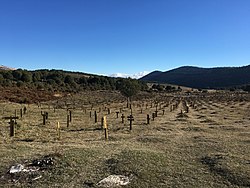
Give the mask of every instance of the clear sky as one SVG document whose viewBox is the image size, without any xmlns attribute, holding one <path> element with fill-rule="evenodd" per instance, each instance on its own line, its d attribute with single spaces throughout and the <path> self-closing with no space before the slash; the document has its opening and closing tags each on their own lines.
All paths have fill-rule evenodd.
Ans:
<svg viewBox="0 0 250 188">
<path fill-rule="evenodd" d="M 250 64 L 250 0 L 0 0 L 0 65 L 31 70 L 36 69 L 60 69 L 102 74 L 122 73 L 133 74 L 143 71 L 160 70 L 164 71 L 184 65 L 190 65 L 204 67 L 227 66 L 241 66 Z"/>
</svg>

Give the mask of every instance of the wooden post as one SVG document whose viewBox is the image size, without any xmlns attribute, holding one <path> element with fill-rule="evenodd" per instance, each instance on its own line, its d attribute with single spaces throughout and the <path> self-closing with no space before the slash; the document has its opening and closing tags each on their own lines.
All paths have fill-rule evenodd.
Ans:
<svg viewBox="0 0 250 188">
<path fill-rule="evenodd" d="M 22 119 L 23 114 L 22 107 L 20 110 L 20 116 Z"/>
<path fill-rule="evenodd" d="M 15 124 L 14 120 L 11 119 L 10 122 L 10 137 L 14 137 L 15 135 Z"/>
<path fill-rule="evenodd" d="M 97 123 L 97 112 L 95 110 L 95 123 Z"/>
<path fill-rule="evenodd" d="M 102 126 L 104 130 L 105 136 L 105 140 L 108 140 L 108 129 L 106 117 L 105 115 L 102 119 Z"/>
<path fill-rule="evenodd" d="M 162 113 L 163 111 L 163 116 L 165 114 L 165 110 L 163 108 Z"/>
<path fill-rule="evenodd" d="M 110 108 L 108 108 L 108 114 L 112 113 L 111 112 Z"/>
<path fill-rule="evenodd" d="M 24 110 L 23 108 L 24 114 L 26 114 L 27 110 L 26 106 L 24 106 Z"/>
<path fill-rule="evenodd" d="M 60 124 L 61 123 L 57 122 L 57 127 L 56 127 L 58 138 L 59 140 L 60 138 Z"/>
<path fill-rule="evenodd" d="M 155 117 L 157 117 L 158 113 L 157 115 L 158 111 L 156 109 L 155 113 Z"/>
<path fill-rule="evenodd" d="M 90 113 L 89 112 L 90 115 L 90 119 L 92 117 L 91 110 Z"/>
<path fill-rule="evenodd" d="M 148 113 L 147 116 L 147 124 L 150 124 L 150 117 Z"/>
<path fill-rule="evenodd" d="M 134 120 L 133 116 L 131 115 L 127 117 L 130 122 L 130 132 L 132 129 L 132 123 Z"/>
<path fill-rule="evenodd" d="M 46 123 L 46 119 L 48 118 L 48 116 L 47 112 L 44 112 L 44 114 L 41 110 L 41 114 L 43 117 L 43 125 L 47 124 Z"/>
<path fill-rule="evenodd" d="M 67 115 L 67 127 L 69 127 L 69 119 L 70 119 L 69 115 Z"/>
<path fill-rule="evenodd" d="M 9 125 L 10 123 L 10 137 L 16 136 L 15 135 L 15 126 L 16 122 L 14 120 L 18 119 L 18 117 L 14 116 L 16 117 L 9 116 L 11 117 L 3 117 L 3 119 L 5 119 L 10 120 Z"/>
<path fill-rule="evenodd" d="M 124 123 L 124 119 L 125 117 L 123 113 L 121 117 L 122 119 L 122 123 Z"/>
<path fill-rule="evenodd" d="M 155 114 L 155 113 L 152 113 L 152 119 L 154 122 Z"/>
<path fill-rule="evenodd" d="M 17 110 L 15 110 L 15 117 L 17 117 Z M 15 120 L 15 125 L 16 123 L 16 118 Z"/>
<path fill-rule="evenodd" d="M 69 121 L 72 122 L 72 112 L 73 111 L 69 110 Z"/>
<path fill-rule="evenodd" d="M 117 118 L 119 118 L 119 112 L 116 112 Z"/>
</svg>

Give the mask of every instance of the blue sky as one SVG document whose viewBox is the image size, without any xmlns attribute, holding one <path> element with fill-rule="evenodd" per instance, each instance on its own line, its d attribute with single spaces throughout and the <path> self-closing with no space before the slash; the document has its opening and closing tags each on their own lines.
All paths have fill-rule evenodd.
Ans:
<svg viewBox="0 0 250 188">
<path fill-rule="evenodd" d="M 184 65 L 190 65 L 203 67 L 232 66 L 241 66 L 250 64 L 250 0 L 0 0 L 0 65 L 26 69 L 60 69 L 102 74 L 124 73 L 133 74 L 144 71 L 160 70 L 164 71 Z"/>
</svg>

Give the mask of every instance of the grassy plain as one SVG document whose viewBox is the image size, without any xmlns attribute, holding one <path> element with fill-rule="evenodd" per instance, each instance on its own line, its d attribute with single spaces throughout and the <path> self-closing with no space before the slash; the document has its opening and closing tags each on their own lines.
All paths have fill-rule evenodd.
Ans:
<svg viewBox="0 0 250 188">
<path fill-rule="evenodd" d="M 57 100 L 34 104 L 25 105 L 1 101 L 0 107 L 0 187 L 97 187 L 97 183 L 104 178 L 112 174 L 130 176 L 131 182 L 126 187 L 250 187 L 250 96 L 246 94 L 222 93 L 188 95 L 184 94 L 142 94 L 134 99 L 132 107 L 134 119 L 132 132 L 129 128 L 129 123 L 126 117 L 124 123 L 121 122 L 121 114 L 130 115 L 131 111 L 126 105 L 126 101 L 119 93 L 113 92 L 97 91 L 99 92 L 87 92 L 69 96 Z M 8 174 L 10 167 L 16 164 L 27 164 L 34 160 L 46 156 L 53 157 L 55 164 L 37 172 L 30 173 Z M 17 120 L 15 137 L 9 137 L 9 126 L 8 121 L 1 118 L 8 116 L 13 116 L 16 110 L 19 117 L 19 110 L 25 106 L 27 107 L 27 113 Z M 105 142 L 103 130 L 101 128 L 101 118 L 107 116 L 109 140 Z M 49 114 L 47 122 L 43 125 L 41 111 L 45 111 Z M 67 128 L 68 109 L 72 110 L 72 121 Z M 158 116 L 152 122 L 152 114 L 156 109 L 157 104 Z M 56 128 L 57 122 L 61 123 L 60 139 Z M 185 110 L 185 101 L 189 107 L 189 113 L 181 114 Z M 98 121 L 95 124 L 94 111 L 97 111 Z M 146 121 L 147 114 L 151 116 L 150 125 Z M 174 104 L 178 104 L 177 108 L 171 111 L 170 107 Z M 112 111 L 108 115 L 108 108 Z M 120 112 L 117 119 L 116 112 Z"/>
</svg>

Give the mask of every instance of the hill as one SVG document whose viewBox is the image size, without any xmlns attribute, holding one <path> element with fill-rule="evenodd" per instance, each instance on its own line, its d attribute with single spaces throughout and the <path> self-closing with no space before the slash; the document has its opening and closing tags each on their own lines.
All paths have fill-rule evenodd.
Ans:
<svg viewBox="0 0 250 188">
<path fill-rule="evenodd" d="M 74 72 L 59 70 L 47 70 L 47 69 L 31 71 L 19 69 L 14 70 L 6 69 L 0 69 L 0 89 L 1 91 L 0 100 L 7 100 L 15 102 L 26 103 L 31 103 L 34 101 L 42 101 L 46 100 L 53 99 L 55 93 L 77 93 L 83 91 L 103 90 L 114 91 L 120 91 L 123 85 L 128 82 L 133 85 L 136 85 L 136 90 L 143 90 L 147 89 L 147 84 L 135 79 L 115 78 L 90 74 L 79 72 Z"/>
<path fill-rule="evenodd" d="M 153 82 L 173 84 L 178 85 L 195 88 L 201 88 L 205 89 L 212 88 L 216 89 L 220 88 L 233 87 L 245 85 L 250 84 L 250 65 L 246 66 L 240 67 L 230 67 L 208 68 L 202 68 L 189 66 L 185 66 L 168 71 L 165 72 L 155 71 L 141 78 L 140 80 Z"/>
</svg>

